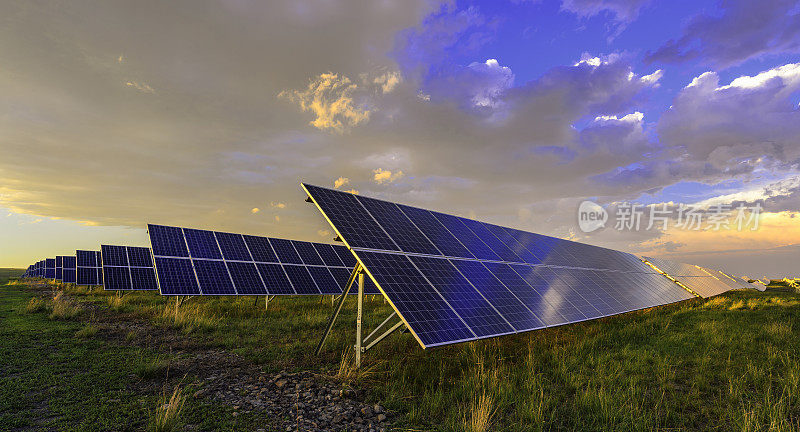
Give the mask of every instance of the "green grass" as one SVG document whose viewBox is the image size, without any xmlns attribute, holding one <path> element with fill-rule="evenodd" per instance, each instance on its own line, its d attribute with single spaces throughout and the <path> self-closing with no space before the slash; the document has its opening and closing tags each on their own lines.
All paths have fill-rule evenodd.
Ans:
<svg viewBox="0 0 800 432">
<path fill-rule="evenodd" d="M 25 269 L 8 268 L 0 268 L 0 285 L 6 284 L 11 278 L 17 278 L 24 274 Z"/>
<path fill-rule="evenodd" d="M 342 364 L 354 339 L 355 299 L 348 300 L 321 357 L 312 354 L 331 310 L 330 298 L 278 298 L 264 311 L 264 299 L 240 298 L 190 298 L 175 313 L 174 300 L 151 293 L 131 293 L 116 301 L 111 294 L 70 287 L 71 298 L 108 307 L 128 318 L 145 319 L 207 345 L 234 351 L 270 370 L 309 370 L 341 377 L 346 383 L 362 391 L 368 401 L 380 403 L 397 413 L 394 424 L 416 430 L 462 431 L 467 430 L 534 431 L 543 430 L 635 430 L 799 431 L 800 421 L 800 295 L 786 292 L 765 293 L 738 291 L 707 300 L 700 299 L 604 319 L 506 337 L 427 350 L 422 350 L 409 334 L 394 334 L 366 354 L 363 366 L 358 372 Z M 365 335 L 392 311 L 379 297 L 368 297 L 365 306 Z M 148 368 L 158 370 L 158 353 L 126 369 L 138 377 L 152 375 Z M 67 323 L 41 318 L 42 331 Z M 80 343 L 73 335 L 80 325 L 69 331 L 64 344 Z M 100 370 L 86 373 L 86 380 L 96 379 L 92 373 L 108 373 Z M 95 355 L 112 355 L 106 347 Z"/>
<path fill-rule="evenodd" d="M 165 400 L 164 389 L 174 387 L 176 382 L 163 382 L 154 377 L 136 375 L 154 363 L 163 362 L 170 354 L 108 343 L 97 337 L 97 329 L 73 318 L 52 320 L 48 316 L 51 305 L 40 307 L 38 301 L 31 301 L 35 294 L 16 285 L 0 286 L 0 401 L 0 431 L 22 429 L 38 430 L 91 431 L 102 430 L 172 430 L 156 424 L 178 427 L 191 424 L 200 430 L 247 430 L 262 426 L 268 420 L 246 415 L 233 416 L 230 409 L 208 404 L 192 398 L 185 399 L 180 415 L 172 415 L 168 421 L 159 423 L 160 410 Z M 191 390 L 193 383 L 189 380 L 181 384 Z"/>
</svg>

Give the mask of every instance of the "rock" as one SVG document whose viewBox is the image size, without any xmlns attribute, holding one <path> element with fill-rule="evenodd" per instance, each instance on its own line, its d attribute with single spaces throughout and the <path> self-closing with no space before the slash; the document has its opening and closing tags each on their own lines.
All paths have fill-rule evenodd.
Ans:
<svg viewBox="0 0 800 432">
<path fill-rule="evenodd" d="M 379 413 L 383 412 L 384 410 L 382 406 L 378 404 L 375 404 L 373 407 L 374 412 Z"/>
<path fill-rule="evenodd" d="M 383 414 L 379 414 L 377 417 L 377 421 L 380 422 L 382 422 L 386 420 L 387 419 L 386 415 Z"/>
<path fill-rule="evenodd" d="M 287 383 L 288 381 L 284 379 L 280 379 L 275 382 L 275 386 L 279 388 L 283 388 Z"/>
</svg>

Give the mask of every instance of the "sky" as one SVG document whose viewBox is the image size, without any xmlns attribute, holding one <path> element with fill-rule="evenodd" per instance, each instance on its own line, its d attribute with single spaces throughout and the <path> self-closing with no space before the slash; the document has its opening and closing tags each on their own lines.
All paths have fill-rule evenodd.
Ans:
<svg viewBox="0 0 800 432">
<path fill-rule="evenodd" d="M 674 259 L 756 277 L 797 275 L 800 252 L 800 1 L 531 0 L 462 2 L 363 0 L 257 1 L 253 0 L 98 2 L 77 1 L 3 2 L 0 8 L 0 267 L 25 266 L 39 259 L 105 244 L 148 245 L 147 222 L 324 242 L 332 241 L 331 229 L 313 206 L 305 203 L 300 181 L 645 255 Z M 588 199 L 604 209 L 609 219 L 603 228 L 587 233 L 579 224 L 578 205 Z M 688 207 L 701 216 L 703 223 L 691 229 L 684 222 Z M 636 228 L 625 216 L 639 214 L 643 225 Z M 657 208 L 665 220 L 649 224 Z M 730 223 L 713 226 L 714 214 Z"/>
</svg>

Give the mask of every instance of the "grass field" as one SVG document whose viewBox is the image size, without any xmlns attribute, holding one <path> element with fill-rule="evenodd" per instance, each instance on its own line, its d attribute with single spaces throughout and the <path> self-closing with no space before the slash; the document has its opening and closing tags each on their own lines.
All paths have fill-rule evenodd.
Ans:
<svg viewBox="0 0 800 432">
<path fill-rule="evenodd" d="M 7 268 L 0 268 L 0 285 L 5 284 L 9 279 L 18 277 L 22 275 L 25 271 L 25 269 Z"/>
<path fill-rule="evenodd" d="M 310 370 L 332 377 L 360 392 L 367 401 L 381 403 L 395 413 L 394 426 L 401 430 L 483 431 L 594 430 L 638 430 L 800 431 L 800 294 L 744 291 L 593 321 L 485 341 L 422 350 L 409 334 L 394 334 L 366 354 L 361 370 L 350 369 L 347 348 L 354 340 L 355 300 L 348 300 L 321 357 L 312 354 L 331 310 L 330 298 L 278 298 L 265 312 L 262 298 L 190 298 L 175 312 L 173 300 L 150 293 L 132 293 L 120 298 L 106 292 L 90 292 L 82 288 L 52 286 L 77 302 L 78 309 L 107 311 L 122 320 L 141 320 L 204 348 L 232 351 L 269 371 Z M 5 324 L 0 333 L 0 363 L 11 372 L 0 378 L 0 430 L 34 424 L 47 412 L 45 423 L 57 429 L 86 429 L 86 421 L 130 422 L 132 431 L 153 425 L 155 410 L 173 390 L 171 386 L 136 374 L 157 358 L 168 359 L 171 347 L 163 346 L 145 350 L 103 341 L 86 326 L 93 318 L 87 311 L 68 319 L 52 319 L 52 296 L 20 284 L 4 286 L 0 295 L 0 313 Z M 206 407 L 202 399 L 190 399 L 176 424 L 211 429 L 269 430 L 269 419 L 233 416 L 230 407 Z M 365 324 L 367 333 L 391 311 L 381 298 L 367 298 Z M 26 305 L 36 296 L 47 297 L 40 311 L 26 312 Z M 193 378 L 189 375 L 182 382 L 190 392 Z M 89 337 L 75 335 L 83 330 Z"/>
</svg>

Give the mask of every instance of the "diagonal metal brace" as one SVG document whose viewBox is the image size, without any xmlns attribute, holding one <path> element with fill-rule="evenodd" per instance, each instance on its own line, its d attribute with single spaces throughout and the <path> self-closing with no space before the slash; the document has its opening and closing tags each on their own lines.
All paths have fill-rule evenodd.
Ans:
<svg viewBox="0 0 800 432">
<path fill-rule="evenodd" d="M 338 298 L 336 306 L 329 320 L 325 331 L 315 351 L 315 355 L 319 355 L 325 342 L 331 331 L 337 317 L 342 308 L 351 288 L 357 277 L 362 270 L 360 263 L 357 263 L 353 270 L 343 291 L 342 295 Z"/>
<path fill-rule="evenodd" d="M 404 321 L 400 320 L 396 323 L 385 332 L 377 336 L 366 345 L 363 349 L 364 352 L 368 351 L 368 350 L 387 337 L 393 333 L 398 329 L 404 326 Z"/>
</svg>

